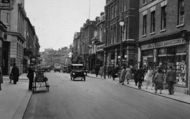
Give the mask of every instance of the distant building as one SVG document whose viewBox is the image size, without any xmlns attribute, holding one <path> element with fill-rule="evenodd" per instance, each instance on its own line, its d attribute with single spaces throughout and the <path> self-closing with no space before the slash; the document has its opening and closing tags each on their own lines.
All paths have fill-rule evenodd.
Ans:
<svg viewBox="0 0 190 119">
<path fill-rule="evenodd" d="M 90 64 L 94 64 L 92 60 L 94 57 L 94 55 L 90 53 L 90 51 L 92 47 L 92 39 L 94 36 L 94 31 L 95 31 L 97 27 L 96 28 L 97 21 L 93 21 L 92 19 L 92 21 L 88 19 L 81 28 L 80 31 L 81 32 L 75 33 L 75 35 L 73 41 L 73 55 L 72 60 L 75 62 L 79 63 L 83 63 L 85 67 L 89 69 L 89 70 L 93 70 L 92 69 L 93 66 Z M 78 55 L 75 55 L 76 54 Z"/>
</svg>

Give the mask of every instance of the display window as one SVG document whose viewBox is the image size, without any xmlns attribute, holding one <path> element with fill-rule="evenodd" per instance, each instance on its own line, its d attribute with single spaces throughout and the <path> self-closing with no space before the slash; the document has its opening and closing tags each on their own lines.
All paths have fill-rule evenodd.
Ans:
<svg viewBox="0 0 190 119">
<path fill-rule="evenodd" d="M 153 50 L 145 50 L 147 51 L 143 51 L 142 54 L 142 61 L 143 65 L 148 67 L 149 66 L 153 64 L 154 60 Z"/>
<path fill-rule="evenodd" d="M 181 86 L 186 86 L 187 82 L 186 75 L 187 75 L 186 68 L 187 64 L 186 59 L 186 48 L 183 44 L 183 46 L 170 47 L 166 48 L 158 49 L 157 64 L 158 65 L 160 65 L 161 63 L 164 72 L 166 73 L 169 67 L 172 66 L 174 69 L 175 67 L 176 74 L 176 78 L 177 82 L 176 83 Z"/>
<path fill-rule="evenodd" d="M 176 50 L 176 76 L 177 84 L 184 86 L 186 86 L 187 83 L 186 72 L 187 74 L 186 69 L 187 64 L 186 61 L 186 47 L 184 46 L 179 46 L 181 47 L 177 47 Z"/>
</svg>

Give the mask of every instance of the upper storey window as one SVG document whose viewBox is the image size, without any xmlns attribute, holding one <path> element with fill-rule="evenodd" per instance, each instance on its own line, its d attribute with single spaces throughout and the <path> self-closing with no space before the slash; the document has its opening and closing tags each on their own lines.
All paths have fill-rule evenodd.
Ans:
<svg viewBox="0 0 190 119">
<path fill-rule="evenodd" d="M 145 15 L 147 14 L 143 15 L 143 24 L 142 35 L 146 35 L 147 31 L 147 15 Z"/>
<path fill-rule="evenodd" d="M 161 9 L 161 30 L 167 29 L 166 28 L 166 6 L 162 6 Z"/>
<path fill-rule="evenodd" d="M 184 0 L 178 0 L 178 14 L 177 25 L 185 24 L 184 23 L 184 17 L 185 13 Z"/>
</svg>

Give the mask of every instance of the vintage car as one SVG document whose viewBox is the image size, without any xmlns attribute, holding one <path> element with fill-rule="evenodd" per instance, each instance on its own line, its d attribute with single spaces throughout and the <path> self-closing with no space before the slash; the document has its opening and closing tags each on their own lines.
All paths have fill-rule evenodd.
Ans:
<svg viewBox="0 0 190 119">
<path fill-rule="evenodd" d="M 85 81 L 86 79 L 86 73 L 84 69 L 84 65 L 82 64 L 71 64 L 71 70 L 70 74 L 71 80 L 75 80 L 75 78 L 81 78 L 81 80 Z"/>
</svg>

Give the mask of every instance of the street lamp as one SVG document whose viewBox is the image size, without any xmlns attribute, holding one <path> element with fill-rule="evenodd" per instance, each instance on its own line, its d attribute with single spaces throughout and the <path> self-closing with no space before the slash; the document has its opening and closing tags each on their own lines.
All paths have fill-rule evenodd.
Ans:
<svg viewBox="0 0 190 119">
<path fill-rule="evenodd" d="M 122 19 L 119 23 L 119 24 L 121 27 L 121 37 L 120 50 L 120 58 L 121 56 L 120 61 L 120 67 L 122 64 L 122 51 L 123 47 L 122 49 L 123 37 L 123 28 L 125 24 L 125 23 Z"/>
</svg>

